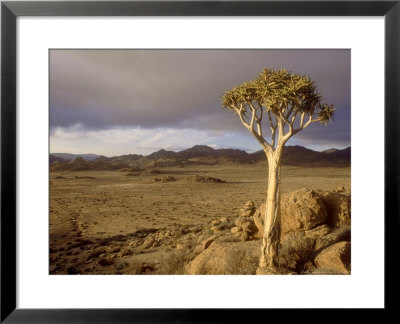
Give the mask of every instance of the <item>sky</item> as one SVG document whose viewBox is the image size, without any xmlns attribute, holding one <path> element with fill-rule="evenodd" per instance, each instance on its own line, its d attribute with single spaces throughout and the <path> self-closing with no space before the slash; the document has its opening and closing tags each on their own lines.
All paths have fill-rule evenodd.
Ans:
<svg viewBox="0 0 400 324">
<path fill-rule="evenodd" d="M 208 145 L 214 148 L 236 148 L 251 152 L 262 149 L 256 140 L 233 114 L 221 106 L 221 99 L 224 92 L 243 82 L 255 79 L 264 68 L 284 68 L 294 73 L 309 76 L 316 84 L 326 103 L 333 104 L 336 108 L 334 121 L 325 127 L 316 122 L 291 138 L 286 145 L 301 145 L 317 151 L 332 148 L 342 149 L 350 146 L 350 80 L 350 50 L 192 50 L 50 50 L 50 153 L 64 152 L 77 154 L 90 153 L 112 156 L 127 154 L 148 154 L 163 149 L 178 151 L 197 145 Z"/>
</svg>

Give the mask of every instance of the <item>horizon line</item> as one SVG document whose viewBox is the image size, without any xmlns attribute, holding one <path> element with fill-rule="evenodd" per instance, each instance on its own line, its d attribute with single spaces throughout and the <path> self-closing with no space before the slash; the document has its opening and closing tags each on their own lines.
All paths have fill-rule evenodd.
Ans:
<svg viewBox="0 0 400 324">
<path fill-rule="evenodd" d="M 173 152 L 178 153 L 192 148 L 198 146 L 205 146 L 210 148 L 214 150 L 238 150 L 251 154 L 261 151 L 262 151 L 262 149 L 249 152 L 247 150 L 240 148 L 214 148 L 208 145 L 201 144 L 197 144 L 192 146 L 178 151 L 176 150 L 170 150 L 163 148 L 161 148 L 155 151 L 145 155 L 143 154 L 131 153 L 116 155 L 106 156 L 108 155 L 93 153 L 81 153 L 59 152 L 49 152 L 49 154 L 61 154 L 82 155 L 94 155 L 103 156 L 108 158 L 126 155 L 136 155 L 147 156 L 160 151 L 163 150 L 170 152 Z M 351 145 L 344 147 L 346 148 L 339 149 L 335 147 L 333 147 L 319 151 L 300 145 L 288 145 L 284 147 L 302 147 L 312 151 L 318 152 L 322 152 L 333 149 L 338 150 L 343 150 L 347 149 L 351 147 Z"/>
</svg>

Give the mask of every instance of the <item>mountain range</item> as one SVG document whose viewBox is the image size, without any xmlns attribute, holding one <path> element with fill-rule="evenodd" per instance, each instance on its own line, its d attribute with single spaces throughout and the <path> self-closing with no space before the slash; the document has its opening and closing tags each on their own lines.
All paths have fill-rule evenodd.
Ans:
<svg viewBox="0 0 400 324">
<path fill-rule="evenodd" d="M 243 164 L 266 163 L 266 157 L 262 150 L 252 153 L 248 153 L 242 150 L 236 149 L 214 149 L 205 145 L 196 145 L 191 148 L 179 152 L 169 151 L 162 149 L 145 156 L 144 155 L 132 154 L 112 157 L 108 157 L 92 154 L 81 154 L 77 155 L 66 153 L 55 153 L 49 155 L 50 167 L 51 171 L 76 170 L 118 170 L 123 169 L 127 171 L 132 170 L 171 166 L 198 165 L 239 164 Z M 314 167 L 335 166 L 346 167 L 351 165 L 351 147 L 342 150 L 338 149 L 331 149 L 320 152 L 316 151 L 300 146 L 286 146 L 283 151 L 282 160 L 282 165 L 289 165 L 307 167 Z"/>
</svg>

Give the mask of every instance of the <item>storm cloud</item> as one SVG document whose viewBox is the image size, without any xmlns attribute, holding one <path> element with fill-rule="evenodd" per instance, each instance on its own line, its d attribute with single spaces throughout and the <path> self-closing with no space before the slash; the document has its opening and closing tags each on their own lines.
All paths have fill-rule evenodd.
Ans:
<svg viewBox="0 0 400 324">
<path fill-rule="evenodd" d="M 218 145 L 228 147 L 238 146 L 238 137 L 244 137 L 241 145 L 250 150 L 258 149 L 257 143 L 232 114 L 221 107 L 221 99 L 223 92 L 245 81 L 254 79 L 264 67 L 277 69 L 284 68 L 296 73 L 310 76 L 316 83 L 326 102 L 335 105 L 336 109 L 335 121 L 326 127 L 315 124 L 297 135 L 290 143 L 303 145 L 309 147 L 345 147 L 350 145 L 350 50 L 133 50 L 50 50 L 50 131 L 53 151 L 60 151 L 64 147 L 57 147 L 56 139 L 60 140 L 62 135 L 79 130 L 80 134 L 102 132 L 140 130 L 174 130 L 182 133 L 186 130 L 210 133 L 209 138 L 225 137 Z M 79 139 L 76 139 L 75 151 L 79 151 Z M 228 138 L 234 139 L 230 145 Z"/>
</svg>

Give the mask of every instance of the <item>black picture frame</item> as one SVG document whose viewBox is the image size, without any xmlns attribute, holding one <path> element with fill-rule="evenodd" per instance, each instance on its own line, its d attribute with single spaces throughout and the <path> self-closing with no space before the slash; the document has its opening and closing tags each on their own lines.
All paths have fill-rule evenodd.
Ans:
<svg viewBox="0 0 400 324">
<path fill-rule="evenodd" d="M 16 20 L 18 16 L 384 16 L 385 22 L 385 194 L 385 310 L 394 310 L 397 305 L 395 294 L 399 281 L 394 263 L 398 255 L 396 239 L 400 233 L 399 202 L 399 163 L 400 149 L 399 145 L 400 105 L 400 0 L 393 1 L 126 1 L 93 1 L 89 2 L 47 1 L 2 1 L 1 6 L 1 243 L 1 322 L 10 323 L 147 323 L 165 323 L 236 322 L 242 315 L 255 320 L 264 316 L 267 309 L 254 309 L 250 310 L 236 309 L 232 310 L 224 309 L 205 310 L 185 309 L 16 309 L 16 192 L 17 188 L 16 177 L 16 44 L 17 37 Z"/>
</svg>

